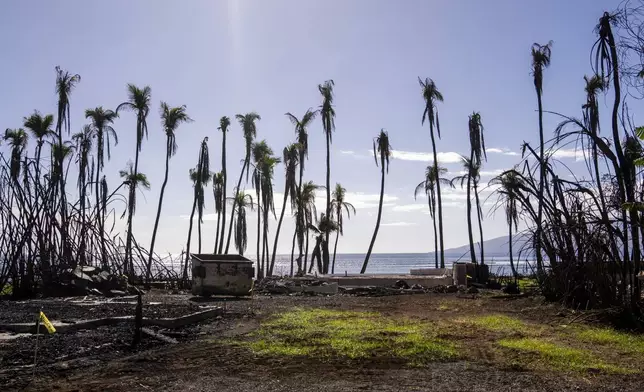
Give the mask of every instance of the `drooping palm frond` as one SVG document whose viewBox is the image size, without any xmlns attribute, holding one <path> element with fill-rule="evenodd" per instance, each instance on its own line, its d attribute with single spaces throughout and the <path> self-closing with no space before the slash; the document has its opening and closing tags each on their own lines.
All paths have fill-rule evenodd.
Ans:
<svg viewBox="0 0 644 392">
<path fill-rule="evenodd" d="M 340 183 L 337 183 L 334 190 L 332 194 L 333 198 L 331 202 L 332 206 L 332 214 L 331 219 L 334 219 L 337 225 L 337 229 L 340 235 L 343 235 L 343 210 L 346 211 L 347 217 L 350 218 L 352 211 L 355 216 L 356 212 L 356 208 L 350 203 L 345 200 L 346 190 Z"/>
<path fill-rule="evenodd" d="M 543 45 L 536 43 L 533 44 L 531 49 L 532 63 L 532 72 L 534 85 L 538 94 L 542 94 L 543 90 L 542 88 L 543 84 L 543 70 L 550 65 L 551 57 L 551 49 L 554 41 L 549 41 L 547 44 Z"/>
<path fill-rule="evenodd" d="M 335 111 L 333 107 L 333 102 L 334 94 L 333 89 L 335 84 L 333 80 L 327 80 L 322 84 L 318 85 L 318 89 L 323 99 L 322 103 L 319 110 L 322 118 L 324 132 L 328 135 L 329 140 L 332 141 L 332 134 L 335 129 Z"/>
<path fill-rule="evenodd" d="M 12 179 L 17 180 L 20 174 L 22 156 L 27 145 L 28 139 L 28 134 L 21 128 L 19 129 L 6 129 L 3 139 L 11 146 L 11 153 L 10 172 Z"/>
<path fill-rule="evenodd" d="M 223 197 L 223 186 L 224 180 L 222 172 L 218 172 L 213 175 L 213 194 L 215 202 L 215 210 L 218 214 L 222 212 L 224 202 Z"/>
<path fill-rule="evenodd" d="M 383 128 L 380 132 L 379 136 L 374 139 L 373 146 L 373 153 L 375 161 L 377 166 L 379 165 L 378 158 L 379 158 L 388 174 L 389 161 L 391 156 L 392 147 L 389 142 L 389 137 L 387 132 Z"/>
<path fill-rule="evenodd" d="M 56 130 L 60 136 L 64 127 L 70 133 L 70 124 L 69 120 L 70 114 L 70 97 L 71 93 L 75 87 L 80 81 L 81 77 L 77 74 L 72 74 L 56 65 L 55 69 L 56 73 L 56 92 L 58 96 L 58 113 Z"/>
<path fill-rule="evenodd" d="M 45 138 L 51 137 L 55 135 L 55 131 L 51 128 L 53 124 L 54 120 L 53 115 L 49 114 L 43 116 L 40 112 L 36 110 L 35 112 L 28 117 L 23 117 L 23 126 L 31 132 L 34 138 L 38 140 L 39 145 L 42 145 Z"/>
<path fill-rule="evenodd" d="M 105 152 L 107 152 L 107 160 L 111 159 L 110 142 L 110 138 L 114 139 L 114 144 L 118 145 L 118 137 L 115 131 L 111 125 L 117 117 L 117 113 L 111 110 L 107 110 L 100 106 L 99 106 L 94 109 L 87 109 L 85 112 L 85 117 L 90 119 L 96 136 L 97 142 L 96 144 L 97 150 L 96 156 L 98 172 L 104 168 L 105 159 Z"/>
<path fill-rule="evenodd" d="M 183 123 L 191 122 L 193 121 L 188 115 L 186 111 L 186 104 L 178 107 L 171 107 L 165 102 L 161 102 L 160 107 L 160 113 L 163 129 L 167 137 L 167 153 L 169 157 L 174 156 L 176 152 L 177 148 L 175 132 L 179 125 Z"/>
<path fill-rule="evenodd" d="M 296 174 L 299 163 L 299 150 L 300 146 L 296 143 L 292 143 L 285 147 L 283 151 L 283 159 L 285 171 L 285 188 L 286 192 L 284 196 L 286 198 L 290 198 L 291 204 L 291 209 L 294 210 L 297 208 L 297 173 Z"/>
<path fill-rule="evenodd" d="M 438 114 L 436 106 L 436 103 L 443 102 L 444 99 L 442 93 L 437 88 L 435 82 L 431 78 L 427 78 L 423 81 L 419 76 L 418 80 L 421 87 L 422 96 L 425 101 L 425 106 L 421 123 L 423 126 L 426 120 L 433 126 L 438 124 Z M 441 137 L 439 125 L 438 127 L 438 137 Z"/>
<path fill-rule="evenodd" d="M 256 121 L 261 121 L 261 116 L 255 112 L 250 112 L 245 114 L 238 114 L 235 116 L 238 122 L 242 128 L 243 134 L 245 140 L 246 154 L 246 159 L 250 158 L 253 142 L 257 134 L 257 130 Z M 249 169 L 251 167 L 247 166 L 246 171 L 246 176 L 248 180 Z"/>
<path fill-rule="evenodd" d="M 151 94 L 151 88 L 147 86 L 140 88 L 132 84 L 128 84 L 127 88 L 128 92 L 128 100 L 117 106 L 116 113 L 118 114 L 120 110 L 125 110 L 134 111 L 137 116 L 136 147 L 139 152 L 141 151 L 143 138 L 148 136 L 147 116 L 148 116 L 150 110 Z"/>
<path fill-rule="evenodd" d="M 299 153 L 300 165 L 304 168 L 305 161 L 308 156 L 308 127 L 313 121 L 319 113 L 319 111 L 309 108 L 302 117 L 300 120 L 296 116 L 289 112 L 285 114 L 294 126 L 295 130 L 297 143 L 299 147 Z"/>
</svg>

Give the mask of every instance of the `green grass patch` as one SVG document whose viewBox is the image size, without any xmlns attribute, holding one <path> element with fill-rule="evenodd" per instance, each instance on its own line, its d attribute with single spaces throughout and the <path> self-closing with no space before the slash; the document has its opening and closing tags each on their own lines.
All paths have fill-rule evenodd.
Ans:
<svg viewBox="0 0 644 392">
<path fill-rule="evenodd" d="M 421 366 L 432 361 L 453 359 L 457 357 L 456 345 L 437 337 L 430 324 L 412 320 L 393 320 L 372 312 L 356 312 L 316 309 L 297 309 L 279 315 L 261 325 L 260 329 L 251 335 L 251 340 L 238 343 L 246 346 L 259 355 L 284 356 L 343 357 L 351 359 L 396 359 L 412 366 Z"/>
<path fill-rule="evenodd" d="M 466 319 L 465 322 L 470 323 L 477 327 L 493 332 L 516 333 L 514 332 L 525 333 L 530 332 L 531 330 L 535 331 L 537 327 L 528 325 L 519 319 L 499 314 L 485 316 L 474 318 Z"/>
<path fill-rule="evenodd" d="M 575 332 L 578 339 L 585 342 L 611 346 L 623 352 L 630 353 L 644 354 L 644 336 L 631 334 L 614 330 L 610 328 L 600 328 L 588 327 Z"/>
<path fill-rule="evenodd" d="M 10 284 L 6 284 L 2 287 L 0 287 L 0 296 L 7 296 L 12 295 L 13 291 L 13 286 Z"/>
<path fill-rule="evenodd" d="M 517 281 L 518 286 L 521 292 L 528 288 L 534 288 L 539 287 L 539 285 L 538 281 L 534 278 L 530 278 L 522 277 L 524 278 L 519 278 Z"/>
<path fill-rule="evenodd" d="M 537 354 L 539 359 L 531 364 L 538 368 L 542 366 L 558 370 L 571 370 L 579 372 L 596 371 L 600 371 L 608 373 L 632 373 L 632 370 L 606 363 L 594 356 L 589 351 L 560 345 L 553 342 L 540 339 L 526 338 L 520 339 L 503 339 L 497 343 L 502 347 L 525 353 L 533 353 Z"/>
</svg>

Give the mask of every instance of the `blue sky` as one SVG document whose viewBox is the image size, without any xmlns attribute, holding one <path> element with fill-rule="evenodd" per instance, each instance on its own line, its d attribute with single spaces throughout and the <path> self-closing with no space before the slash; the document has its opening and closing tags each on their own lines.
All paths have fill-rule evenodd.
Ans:
<svg viewBox="0 0 644 392">
<path fill-rule="evenodd" d="M 538 142 L 536 102 L 530 71 L 530 45 L 554 40 L 552 65 L 544 74 L 544 108 L 576 116 L 584 100 L 583 75 L 590 74 L 589 53 L 595 39 L 594 28 L 603 11 L 616 8 L 620 0 L 519 1 L 335 0 L 201 0 L 181 1 L 152 0 L 70 1 L 6 1 L 0 14 L 0 44 L 3 60 L 0 64 L 0 127 L 19 128 L 22 118 L 36 109 L 48 113 L 55 113 L 54 68 L 57 64 L 83 77 L 71 99 L 72 131 L 84 125 L 83 110 L 101 105 L 112 109 L 126 99 L 126 83 L 152 87 L 153 110 L 149 118 L 150 138 L 144 142 L 139 169 L 148 175 L 153 188 L 140 197 L 134 227 L 139 243 L 149 243 L 163 171 L 165 142 L 157 110 L 161 99 L 174 106 L 185 104 L 194 122 L 181 126 L 177 133 L 178 153 L 171 161 L 170 177 L 158 240 L 157 251 L 180 252 L 185 246 L 192 194 L 187 170 L 195 165 L 200 140 L 208 135 L 213 169 L 219 170 L 221 135 L 217 128 L 220 116 L 256 111 L 263 117 L 258 124 L 258 139 L 266 139 L 277 153 L 294 138 L 293 128 L 283 113 L 290 111 L 299 116 L 308 108 L 321 104 L 317 85 L 327 79 L 335 80 L 337 127 L 332 146 L 332 183 L 342 182 L 359 212 L 347 222 L 338 252 L 366 252 L 376 217 L 380 172 L 370 155 L 372 140 L 382 127 L 388 130 L 395 153 L 387 179 L 383 223 L 374 252 L 421 252 L 433 250 L 433 237 L 424 199 L 413 200 L 414 187 L 422 179 L 430 144 L 428 129 L 420 124 L 423 107 L 417 76 L 433 78 L 446 100 L 439 106 L 443 137 L 437 145 L 451 174 L 461 169 L 451 158 L 468 151 L 467 116 L 473 111 L 481 112 L 487 146 L 506 153 L 490 152 L 484 170 L 490 174 L 514 166 L 521 141 Z M 120 140 L 105 171 L 112 187 L 118 184 L 118 170 L 134 157 L 135 115 L 125 112 L 114 125 Z M 464 191 L 450 190 L 445 198 L 445 247 L 467 243 Z M 320 120 L 310 126 L 310 156 L 304 179 L 324 183 L 324 139 Z M 236 180 L 244 153 L 240 127 L 234 123 L 228 138 L 228 176 Z M 507 234 L 503 216 L 487 217 L 483 226 L 488 239 Z M 215 222 L 208 214 L 204 226 L 205 249 L 212 248 Z M 283 191 L 283 168 L 279 166 L 275 181 L 278 203 Z M 282 235 L 278 252 L 290 251 L 290 234 Z M 553 131 L 558 119 L 546 117 L 546 133 Z M 576 171 L 585 167 L 573 158 L 563 158 Z M 292 221 L 287 216 L 282 233 L 292 233 Z M 255 243 L 255 232 L 249 232 L 249 244 Z M 324 192 L 319 193 L 319 205 L 324 204 Z M 214 213 L 211 198 L 206 213 Z M 599 110 L 607 110 L 608 96 Z"/>
</svg>

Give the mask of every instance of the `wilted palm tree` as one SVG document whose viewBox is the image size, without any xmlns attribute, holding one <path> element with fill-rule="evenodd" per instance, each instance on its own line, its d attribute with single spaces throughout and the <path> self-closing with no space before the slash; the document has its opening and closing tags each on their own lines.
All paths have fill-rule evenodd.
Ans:
<svg viewBox="0 0 644 392">
<path fill-rule="evenodd" d="M 191 211 L 189 227 L 186 250 L 186 257 L 184 265 L 183 280 L 187 281 L 187 268 L 190 258 L 191 236 L 192 232 L 194 215 L 196 209 L 198 212 L 198 235 L 199 239 L 198 246 L 198 253 L 201 253 L 201 231 L 200 227 L 202 222 L 203 210 L 205 203 L 205 193 L 204 188 L 209 182 L 211 178 L 211 173 L 209 167 L 209 155 L 207 143 L 209 137 L 205 137 L 200 146 L 199 156 L 196 168 L 190 169 L 189 174 L 190 178 L 193 183 L 194 193 L 192 211 Z"/>
<path fill-rule="evenodd" d="M 110 138 L 114 139 L 114 145 L 118 144 L 118 138 L 116 133 L 111 125 L 117 116 L 115 112 L 111 110 L 105 110 L 100 106 L 93 109 L 87 109 L 85 112 L 85 117 L 91 119 L 96 139 L 96 161 L 95 180 L 94 184 L 95 188 L 95 204 L 96 214 L 101 235 L 101 255 L 103 268 L 107 268 L 108 263 L 105 234 L 104 235 L 105 221 L 106 199 L 100 197 L 101 193 L 101 184 L 105 183 L 105 179 L 100 180 L 100 175 L 104 167 L 106 155 L 108 160 L 111 159 L 110 144 Z"/>
<path fill-rule="evenodd" d="M 374 141 L 373 148 L 374 158 L 377 166 L 381 166 L 381 185 L 378 212 L 375 229 L 360 273 L 364 274 L 366 270 L 368 263 L 379 229 L 382 213 L 382 208 L 384 196 L 385 177 L 388 172 L 389 162 L 392 148 L 389 142 L 388 133 L 382 129 L 378 137 Z M 378 157 L 380 160 L 380 164 L 378 164 Z"/>
<path fill-rule="evenodd" d="M 92 174 L 93 166 L 90 166 L 90 156 L 92 148 L 92 141 L 94 134 L 92 127 L 89 125 L 85 125 L 81 132 L 74 134 L 72 138 L 76 143 L 78 170 L 78 178 L 77 185 L 79 193 L 79 198 L 81 218 L 81 232 L 80 234 L 81 240 L 79 252 L 80 258 L 81 265 L 86 265 L 86 211 L 87 189 L 87 181 L 92 178 Z"/>
<path fill-rule="evenodd" d="M 335 111 L 333 107 L 333 94 L 334 80 L 327 80 L 322 84 L 317 86 L 323 100 L 319 110 L 321 115 L 326 141 L 326 208 L 325 217 L 331 217 L 330 172 L 330 145 L 332 141 L 332 134 L 335 129 Z M 325 239 L 322 250 L 323 256 L 323 273 L 328 273 L 329 263 L 329 251 L 328 247 L 329 239 L 329 232 L 325 233 Z"/>
<path fill-rule="evenodd" d="M 180 124 L 193 121 L 186 112 L 186 106 L 174 107 L 169 107 L 167 103 L 161 101 L 160 113 L 163 129 L 166 135 L 166 154 L 164 179 L 161 188 L 156 216 L 152 234 L 146 270 L 146 278 L 150 279 L 152 259 L 153 258 L 155 242 L 162 208 L 165 189 L 168 181 L 169 165 L 170 158 L 175 155 L 177 147 L 175 134 L 176 130 Z"/>
<path fill-rule="evenodd" d="M 264 191 L 263 176 L 263 167 L 262 167 L 264 160 L 273 154 L 273 150 L 268 146 L 265 140 L 262 141 L 253 143 L 252 148 L 253 165 L 252 183 L 255 189 L 257 205 L 257 242 L 256 253 L 258 269 L 258 275 L 260 278 L 264 276 L 264 260 L 261 260 L 261 251 L 260 253 L 262 226 L 261 227 L 262 216 L 262 208 L 267 208 L 261 193 Z"/>
<path fill-rule="evenodd" d="M 296 200 L 298 191 L 297 184 L 296 173 L 299 161 L 299 145 L 295 143 L 285 147 L 283 151 L 283 160 L 285 168 L 285 184 L 283 202 L 275 237 L 271 259 L 271 272 L 275 262 L 278 241 L 287 203 L 290 197 L 292 211 L 297 208 Z M 291 277 L 293 274 L 293 259 L 291 259 Z"/>
<path fill-rule="evenodd" d="M 70 73 L 55 66 L 56 74 L 56 92 L 58 97 L 57 108 L 57 123 L 56 127 L 57 139 L 60 154 L 61 158 L 65 149 L 62 137 L 63 127 L 69 135 L 71 127 L 70 120 L 70 99 L 71 93 L 75 87 L 80 81 L 80 75 Z M 61 239 L 63 259 L 71 262 L 72 256 L 68 240 L 68 224 L 67 207 L 64 176 L 60 175 L 58 178 L 60 194 Z M 63 174 L 63 160 L 59 161 L 53 161 L 52 165 L 59 167 L 52 172 Z"/>
<path fill-rule="evenodd" d="M 509 170 L 492 179 L 489 184 L 499 186 L 495 193 L 498 195 L 495 209 L 503 205 L 509 232 L 509 249 L 510 263 L 513 276 L 517 278 L 518 274 L 514 265 L 512 244 L 513 246 L 512 229 L 513 225 L 518 230 L 519 205 L 517 203 L 522 186 L 522 180 L 520 175 L 514 170 Z"/>
<path fill-rule="evenodd" d="M 308 158 L 308 133 L 307 128 L 315 118 L 319 112 L 309 108 L 300 120 L 289 112 L 285 114 L 294 126 L 295 127 L 296 139 L 298 145 L 299 165 L 299 179 L 297 187 L 297 190 L 301 195 L 302 191 L 303 175 L 305 167 L 305 162 Z M 297 235 L 297 233 L 304 233 L 306 230 L 304 221 L 297 219 L 294 239 Z M 297 238 L 299 253 L 299 259 L 301 260 L 303 253 L 304 240 L 303 235 Z M 298 209 L 297 217 L 303 217 L 304 215 L 302 211 Z M 293 261 L 293 257 L 291 257 L 291 264 Z"/>
<path fill-rule="evenodd" d="M 28 134 L 21 128 L 19 129 L 6 129 L 4 136 L 4 140 L 9 142 L 11 149 L 10 173 L 12 180 L 17 181 L 20 174 L 22 159 L 23 154 L 26 148 L 28 140 Z"/>
<path fill-rule="evenodd" d="M 543 119 L 542 94 L 543 90 L 543 70 L 550 65 L 552 40 L 548 44 L 542 45 L 534 43 L 531 50 L 532 58 L 532 71 L 534 84 L 538 102 L 539 129 L 540 145 L 540 150 L 539 154 L 540 166 L 538 204 L 538 218 L 536 224 L 537 226 L 535 236 L 535 249 L 537 261 L 537 267 L 540 272 L 543 267 L 543 256 L 541 251 L 543 206 L 544 200 L 543 194 L 545 185 L 546 167 L 544 163 L 544 159 L 545 147 L 544 142 Z"/>
<path fill-rule="evenodd" d="M 128 216 L 127 223 L 126 256 L 126 262 L 124 269 L 130 276 L 134 276 L 134 268 L 132 254 L 132 244 L 133 240 L 132 225 L 133 217 L 135 213 L 136 205 L 136 191 L 138 188 L 142 188 L 146 190 L 150 190 L 150 184 L 145 174 L 141 173 L 135 173 L 132 163 L 129 161 L 127 170 L 123 170 L 119 171 L 119 175 L 123 180 L 124 184 L 128 186 L 129 190 L 129 195 L 127 209 L 127 214 Z"/>
<path fill-rule="evenodd" d="M 215 243 L 213 253 L 217 254 L 220 242 L 220 224 L 222 213 L 224 203 L 225 205 L 224 190 L 224 177 L 223 172 L 218 172 L 213 174 L 213 194 L 215 202 L 215 209 L 217 216 Z M 222 241 L 223 243 L 223 236 Z"/>
<path fill-rule="evenodd" d="M 59 162 L 60 164 L 53 165 L 51 170 L 52 174 L 51 177 L 53 182 L 57 182 L 61 181 L 66 185 L 66 176 L 64 168 L 64 163 L 73 156 L 74 148 L 70 141 L 66 141 L 61 145 L 54 143 L 51 144 L 51 158 L 52 162 Z"/>
<path fill-rule="evenodd" d="M 23 119 L 23 126 L 32 133 L 33 137 L 37 140 L 37 144 L 35 153 L 36 167 L 36 177 L 39 181 L 40 163 L 42 146 L 47 138 L 52 137 L 56 135 L 55 131 L 51 129 L 54 121 L 54 116 L 50 114 L 43 116 L 39 111 L 35 111 L 32 115 Z"/>
<path fill-rule="evenodd" d="M 432 164 L 428 166 L 425 171 L 425 179 L 417 185 L 414 194 L 415 199 L 421 192 L 424 192 L 428 199 L 428 205 L 430 217 L 432 218 L 434 235 L 434 246 L 435 268 L 439 268 L 438 234 L 438 231 L 436 225 L 436 182 L 440 181 L 442 185 L 450 186 L 451 182 L 442 176 L 447 173 L 447 169 L 443 167 L 437 167 Z M 444 268 L 444 264 L 441 264 L 441 268 Z"/>
<path fill-rule="evenodd" d="M 433 154 L 433 161 L 434 167 L 438 167 L 438 158 L 435 139 L 434 127 L 436 127 L 438 138 L 441 139 L 440 128 L 440 124 L 438 110 L 436 106 L 438 102 L 443 102 L 443 95 L 437 88 L 435 83 L 432 79 L 427 78 L 423 82 L 419 76 L 418 80 L 420 84 L 425 105 L 421 123 L 423 126 L 426 120 L 429 123 Z M 440 181 L 435 183 L 438 209 L 438 218 L 441 268 L 444 268 L 444 244 L 442 212 L 442 205 L 441 186 Z"/>
<path fill-rule="evenodd" d="M 479 178 L 479 168 L 474 161 L 469 158 L 461 156 L 461 160 L 465 174 L 456 177 L 452 179 L 451 184 L 452 186 L 459 181 L 461 188 L 467 183 L 466 195 L 467 215 L 468 233 L 470 252 L 471 262 L 477 265 L 477 260 L 474 245 L 473 233 L 471 217 L 472 204 L 471 197 L 472 182 L 477 183 Z M 478 209 L 478 203 L 477 205 L 477 211 Z"/>
<path fill-rule="evenodd" d="M 617 180 L 619 197 L 621 202 L 625 201 L 630 204 L 635 202 L 636 185 L 633 170 L 625 155 L 619 133 L 619 124 L 620 107 L 622 96 L 621 92 L 619 55 L 617 50 L 618 46 L 612 28 L 612 24 L 618 22 L 618 14 L 603 13 L 596 28 L 598 38 L 593 47 L 594 71 L 603 78 L 613 79 L 613 95 L 614 99 L 611 118 L 611 124 L 614 148 L 620 168 L 615 173 Z M 629 212 L 632 245 L 632 257 L 635 270 L 627 272 L 637 274 L 641 269 L 641 246 L 638 232 L 640 216 L 635 209 L 630 209 Z M 623 264 L 627 266 L 630 255 L 628 241 L 623 241 Z M 640 285 L 637 280 L 632 295 L 636 302 L 640 300 Z M 629 229 L 625 211 L 623 212 L 622 221 L 624 233 Z"/>
<path fill-rule="evenodd" d="M 322 260 L 322 250 L 324 246 L 325 237 L 325 233 L 336 231 L 338 228 L 337 224 L 331 219 L 327 219 L 324 213 L 320 213 L 320 219 L 316 219 L 317 226 L 310 224 L 309 229 L 315 233 L 315 245 L 311 257 L 311 264 L 309 270 L 310 274 L 317 260 L 317 269 L 321 274 L 323 269 Z"/>
<path fill-rule="evenodd" d="M 248 240 L 247 233 L 246 208 L 249 207 L 252 211 L 254 207 L 252 196 L 242 191 L 236 193 L 235 197 L 237 200 L 233 201 L 233 204 L 237 210 L 236 214 L 234 242 L 235 247 L 240 255 L 243 255 L 247 247 Z M 228 201 L 232 201 L 230 197 Z"/>
<path fill-rule="evenodd" d="M 480 178 L 479 172 L 482 166 L 482 158 L 487 159 L 483 134 L 484 128 L 482 123 L 480 114 L 475 112 L 469 116 L 468 125 L 468 131 L 470 143 L 470 157 L 471 169 L 465 169 L 469 173 L 468 180 L 468 188 L 473 185 L 475 195 L 480 238 L 481 260 L 481 264 L 485 265 L 484 256 L 484 241 L 482 229 L 482 211 L 479 200 L 478 189 L 478 182 Z"/>
<path fill-rule="evenodd" d="M 222 191 L 220 207 L 221 205 L 221 215 L 223 218 L 221 224 L 221 241 L 217 241 L 219 246 L 213 252 L 221 254 L 223 251 L 223 239 L 225 234 L 226 218 L 226 203 L 224 202 L 227 198 L 226 194 L 227 190 L 227 174 L 226 161 L 227 163 L 226 154 L 226 136 L 230 124 L 230 120 L 226 115 L 220 118 L 220 125 L 218 129 L 222 132 L 222 169 L 221 173 L 222 177 Z M 219 228 L 219 217 L 217 224 Z M 219 231 L 216 236 L 219 237 Z"/>
<path fill-rule="evenodd" d="M 235 189 L 236 193 L 240 192 L 241 184 L 245 170 L 248 177 L 248 174 L 250 163 L 252 145 L 257 133 L 256 122 L 257 121 L 261 120 L 261 116 L 255 112 L 250 112 L 244 115 L 238 114 L 235 116 L 242 128 L 245 141 L 245 156 L 242 168 L 237 185 Z M 236 208 L 237 197 L 234 197 L 228 234 L 226 242 L 226 246 L 225 253 L 227 254 L 229 250 L 231 236 L 233 227 L 234 215 Z"/>
<path fill-rule="evenodd" d="M 137 117 L 136 142 L 136 147 L 134 169 L 134 173 L 138 173 L 138 168 L 139 156 L 142 146 L 143 137 L 148 135 L 147 117 L 150 111 L 151 91 L 150 87 L 146 86 L 142 89 L 132 84 L 128 84 L 128 101 L 121 103 L 116 110 L 117 115 L 120 110 L 130 110 L 135 112 Z"/>
<path fill-rule="evenodd" d="M 339 183 L 337 183 L 333 192 L 332 208 L 332 219 L 334 219 L 337 224 L 336 238 L 334 246 L 332 263 L 331 268 L 331 273 L 334 274 L 336 256 L 338 240 L 340 235 L 343 235 L 343 210 L 346 211 L 347 217 L 350 218 L 352 210 L 354 215 L 356 214 L 356 209 L 350 202 L 345 201 L 346 189 Z"/>
<path fill-rule="evenodd" d="M 302 257 L 298 257 L 298 273 L 302 272 L 306 272 L 308 260 L 309 238 L 309 230 L 310 226 L 317 215 L 317 210 L 315 204 L 316 191 L 324 187 L 314 184 L 311 180 L 302 185 L 302 191 L 298 193 L 296 201 L 298 207 L 296 211 L 295 220 L 304 222 L 304 225 L 300 226 L 296 224 L 296 238 L 302 238 L 305 243 L 304 262 L 302 265 Z"/>
<path fill-rule="evenodd" d="M 269 229 L 269 221 L 268 216 L 269 212 L 272 212 L 274 220 L 276 218 L 274 202 L 273 187 L 274 167 L 281 162 L 281 159 L 271 155 L 265 157 L 261 164 L 261 178 L 263 215 L 263 239 L 264 245 L 262 249 L 262 261 L 264 264 L 264 253 L 266 253 L 266 262 L 265 267 L 268 271 L 269 276 L 272 275 L 274 263 L 269 263 L 268 235 Z"/>
<path fill-rule="evenodd" d="M 202 142 L 197 165 L 197 181 L 195 185 L 195 195 L 197 199 L 198 223 L 198 253 L 201 253 L 202 243 L 201 226 L 203 222 L 203 212 L 205 205 L 205 188 L 212 178 L 212 174 L 210 170 L 209 161 L 209 153 L 207 144 L 208 138 L 206 136 Z"/>
</svg>

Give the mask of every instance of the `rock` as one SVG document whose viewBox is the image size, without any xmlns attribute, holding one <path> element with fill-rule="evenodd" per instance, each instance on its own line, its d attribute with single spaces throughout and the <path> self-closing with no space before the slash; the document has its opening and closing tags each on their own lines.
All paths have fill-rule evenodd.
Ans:
<svg viewBox="0 0 644 392">
<path fill-rule="evenodd" d="M 468 295 L 469 294 L 475 294 L 479 293 L 479 289 L 477 287 L 473 286 L 469 287 L 467 290 Z"/>
<path fill-rule="evenodd" d="M 395 282 L 394 287 L 400 289 L 409 289 L 409 285 L 403 280 L 399 280 Z"/>
<path fill-rule="evenodd" d="M 449 293 L 455 293 L 459 291 L 459 290 L 458 286 L 454 285 L 450 285 L 446 287 L 446 292 Z"/>
</svg>

